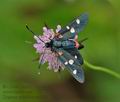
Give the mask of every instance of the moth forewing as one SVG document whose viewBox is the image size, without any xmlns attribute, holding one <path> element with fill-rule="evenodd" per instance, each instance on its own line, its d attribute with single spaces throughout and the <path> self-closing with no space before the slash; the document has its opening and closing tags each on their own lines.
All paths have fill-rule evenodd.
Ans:
<svg viewBox="0 0 120 102">
<path fill-rule="evenodd" d="M 73 28 L 75 32 L 78 33 L 83 30 L 84 26 L 87 24 L 88 20 L 88 14 L 86 13 L 84 13 L 82 14 L 76 18 L 69 24 L 63 28 L 57 33 L 59 33 L 63 35 L 68 32 L 71 31 L 69 32 L 73 31 Z"/>
<path fill-rule="evenodd" d="M 63 49 L 60 49 L 58 52 L 58 49 L 56 49 L 57 54 L 60 50 L 61 51 L 62 51 L 63 54 L 58 56 L 59 61 L 66 67 L 76 80 L 80 82 L 81 83 L 83 83 L 85 79 L 84 76 L 84 72 L 81 66 L 81 65 L 76 58 L 75 58 L 69 53 Z"/>
<path fill-rule="evenodd" d="M 79 66 L 74 64 L 72 65 L 68 65 L 67 68 L 69 71 L 78 82 L 83 83 L 84 83 L 85 79 L 84 74 L 84 72 L 81 66 L 79 64 Z"/>
</svg>

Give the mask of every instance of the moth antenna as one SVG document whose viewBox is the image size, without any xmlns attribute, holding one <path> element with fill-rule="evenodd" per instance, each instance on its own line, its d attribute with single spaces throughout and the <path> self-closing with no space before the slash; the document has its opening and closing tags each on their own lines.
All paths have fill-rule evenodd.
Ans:
<svg viewBox="0 0 120 102">
<path fill-rule="evenodd" d="M 37 36 L 36 35 L 28 26 L 26 23 L 26 27 L 28 30 L 29 31 L 41 41 L 44 43 L 46 43 L 44 41 Z"/>
<path fill-rule="evenodd" d="M 29 31 L 34 35 L 36 35 L 28 26 L 26 23 L 26 27 L 28 30 Z"/>
</svg>

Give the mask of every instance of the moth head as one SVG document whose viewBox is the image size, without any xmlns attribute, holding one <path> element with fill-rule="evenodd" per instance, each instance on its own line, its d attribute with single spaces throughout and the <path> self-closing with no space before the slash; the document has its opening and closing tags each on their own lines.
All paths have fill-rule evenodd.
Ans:
<svg viewBox="0 0 120 102">
<path fill-rule="evenodd" d="M 52 41 L 52 39 L 50 42 L 46 42 L 45 44 L 46 48 L 52 47 L 52 43 L 53 45 Z"/>
<path fill-rule="evenodd" d="M 46 42 L 48 43 L 45 43 L 46 48 L 50 47 L 50 42 Z"/>
</svg>

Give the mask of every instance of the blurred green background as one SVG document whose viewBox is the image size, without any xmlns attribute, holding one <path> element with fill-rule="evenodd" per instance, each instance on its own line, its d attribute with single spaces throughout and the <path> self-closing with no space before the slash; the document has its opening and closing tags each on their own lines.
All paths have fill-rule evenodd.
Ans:
<svg viewBox="0 0 120 102">
<path fill-rule="evenodd" d="M 90 70 L 89 68 L 84 67 L 86 80 L 84 84 L 79 83 L 65 70 L 60 73 L 55 73 L 51 71 L 47 70 L 47 64 L 42 66 L 40 75 L 38 75 L 38 62 L 31 61 L 38 56 L 35 51 L 32 44 L 24 43 L 27 41 L 35 42 L 31 33 L 26 30 L 25 25 L 27 24 L 38 34 L 42 34 L 42 29 L 45 21 L 50 27 L 55 29 L 57 24 L 65 25 L 69 22 L 74 18 L 82 13 L 87 12 L 89 15 L 89 21 L 83 32 L 80 33 L 79 39 L 83 38 L 88 37 L 88 41 L 84 42 L 85 48 L 81 50 L 81 53 L 86 60 L 96 65 L 103 66 L 120 73 L 120 10 L 120 0 L 0 0 L 0 102 L 27 102 L 25 101 L 34 102 L 120 102 L 120 80 L 105 73 L 97 71 Z"/>
</svg>

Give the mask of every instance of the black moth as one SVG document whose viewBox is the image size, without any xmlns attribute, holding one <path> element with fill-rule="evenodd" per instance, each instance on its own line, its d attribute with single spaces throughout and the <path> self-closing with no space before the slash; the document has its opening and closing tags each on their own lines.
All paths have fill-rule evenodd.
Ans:
<svg viewBox="0 0 120 102">
<path fill-rule="evenodd" d="M 80 49 L 84 47 L 82 44 L 83 41 L 87 39 L 83 39 L 83 40 L 79 42 L 77 41 L 78 35 L 78 33 L 82 31 L 84 27 L 87 23 L 88 19 L 88 15 L 85 13 L 81 15 L 75 19 L 69 24 L 60 30 L 53 39 L 50 39 L 50 42 L 45 43 L 45 47 L 47 48 L 51 48 L 51 52 L 52 51 L 57 54 L 56 55 L 58 59 L 69 71 L 78 82 L 83 83 L 85 81 L 84 72 L 82 68 L 83 63 L 83 59 L 79 52 L 79 48 Z M 29 30 L 34 34 L 28 27 L 29 26 L 26 26 L 28 30 Z M 45 42 L 43 40 L 39 38 L 43 43 Z M 47 26 L 46 27 L 49 29 Z"/>
</svg>

